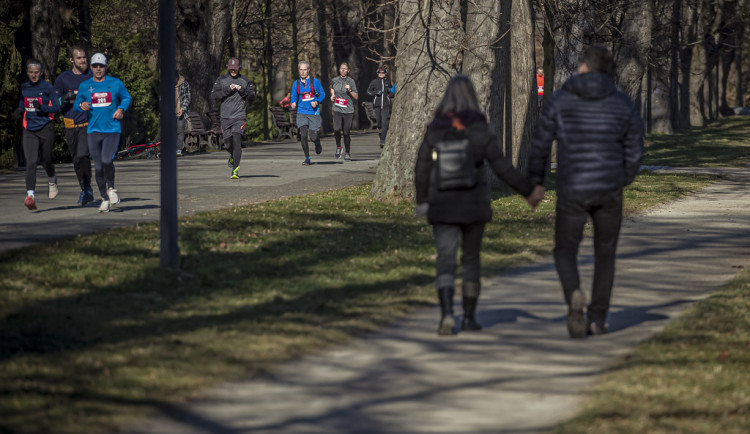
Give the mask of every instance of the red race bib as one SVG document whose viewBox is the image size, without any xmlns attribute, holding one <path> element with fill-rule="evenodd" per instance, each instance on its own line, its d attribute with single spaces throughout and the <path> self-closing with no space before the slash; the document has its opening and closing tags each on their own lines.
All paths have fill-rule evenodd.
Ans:
<svg viewBox="0 0 750 434">
<path fill-rule="evenodd" d="M 106 107 L 112 105 L 112 96 L 110 92 L 93 92 L 91 99 L 91 107 Z"/>
<path fill-rule="evenodd" d="M 41 105 L 42 103 L 42 98 L 38 97 L 24 97 L 24 102 L 25 110 L 29 112 L 35 112 L 36 110 L 33 105 L 33 101 L 38 101 Z"/>
</svg>

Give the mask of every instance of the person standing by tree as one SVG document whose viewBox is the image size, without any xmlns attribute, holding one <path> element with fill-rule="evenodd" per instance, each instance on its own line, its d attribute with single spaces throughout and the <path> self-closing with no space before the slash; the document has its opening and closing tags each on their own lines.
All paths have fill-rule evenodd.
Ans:
<svg viewBox="0 0 750 434">
<path fill-rule="evenodd" d="M 392 86 L 387 75 L 387 71 L 384 67 L 380 67 L 377 71 L 378 77 L 369 84 L 367 91 L 368 95 L 373 96 L 373 104 L 377 125 L 380 135 L 380 147 L 383 148 L 387 134 L 391 108 L 391 102 L 390 98 L 395 95 L 391 92 Z"/>
<path fill-rule="evenodd" d="M 15 114 L 23 120 L 23 132 L 22 139 L 25 162 L 25 183 L 27 194 L 24 203 L 29 210 L 35 210 L 36 167 L 41 152 L 42 165 L 48 177 L 48 198 L 53 199 L 58 195 L 57 179 L 54 165 L 52 161 L 52 153 L 54 141 L 54 113 L 60 113 L 59 99 L 52 85 L 43 78 L 43 67 L 41 62 L 34 58 L 29 58 L 26 63 L 28 81 L 21 85 L 21 98 Z"/>
<path fill-rule="evenodd" d="M 64 122 L 66 140 L 81 191 L 78 200 L 79 206 L 84 206 L 94 201 L 94 197 L 91 182 L 92 175 L 87 136 L 88 117 L 85 113 L 74 111 L 74 104 L 80 84 L 94 75 L 88 65 L 87 51 L 79 46 L 71 46 L 68 51 L 72 66 L 70 70 L 65 71 L 56 78 L 54 86 L 61 103 Z"/>
<path fill-rule="evenodd" d="M 438 335 L 452 335 L 454 326 L 453 309 L 457 249 L 461 237 L 462 255 L 462 290 L 464 315 L 461 328 L 466 331 L 482 330 L 474 317 L 480 292 L 480 259 L 481 243 L 485 225 L 491 220 L 490 189 L 484 162 L 505 182 L 525 197 L 533 209 L 543 197 L 544 189 L 533 185 L 506 159 L 496 136 L 489 127 L 485 114 L 481 112 L 474 86 L 468 76 L 458 75 L 451 79 L 427 129 L 418 152 L 415 173 L 417 215 L 426 216 L 433 229 L 437 251 L 436 270 L 436 285 L 441 308 L 441 317 L 438 328 Z M 451 173 L 450 167 L 460 167 L 464 170 Z"/>
<path fill-rule="evenodd" d="M 340 64 L 339 69 L 340 76 L 333 78 L 330 86 L 331 96 L 331 100 L 333 103 L 333 122 L 336 147 L 335 158 L 340 160 L 342 152 L 341 143 L 342 130 L 345 148 L 344 161 L 351 161 L 350 152 L 351 139 L 350 134 L 354 113 L 354 101 L 358 100 L 358 92 L 355 81 L 348 76 L 349 70 L 349 64 L 345 62 Z"/>
<path fill-rule="evenodd" d="M 228 165 L 232 170 L 230 179 L 238 179 L 242 152 L 242 138 L 247 121 L 246 108 L 246 101 L 251 104 L 255 96 L 255 90 L 248 78 L 240 74 L 241 64 L 239 59 L 235 57 L 230 57 L 227 62 L 228 73 L 219 77 L 213 86 L 210 100 L 221 100 L 220 117 L 221 127 L 226 148 L 230 155 Z"/>
<path fill-rule="evenodd" d="M 102 200 L 98 212 L 109 212 L 112 207 L 121 201 L 115 186 L 115 167 L 112 159 L 119 147 L 121 131 L 121 121 L 124 117 L 124 113 L 129 107 L 132 98 L 120 79 L 107 75 L 107 57 L 101 53 L 95 53 L 91 59 L 93 77 L 81 83 L 74 104 L 74 111 L 86 113 L 88 118 L 87 135 L 90 154 L 94 161 L 95 177 Z"/>
<path fill-rule="evenodd" d="M 538 107 L 542 108 L 541 107 L 543 103 L 544 93 L 544 70 L 541 68 L 537 68 L 536 77 L 537 90 L 538 100 Z"/>
<path fill-rule="evenodd" d="M 188 116 L 191 99 L 190 86 L 188 82 L 176 71 L 175 99 L 176 105 L 177 129 L 177 140 L 176 144 L 177 150 L 176 152 L 177 156 L 182 156 L 182 151 L 184 143 L 186 121 Z"/>
<path fill-rule="evenodd" d="M 308 131 L 309 133 L 309 138 L 314 144 L 316 154 L 320 154 L 322 151 L 319 135 L 319 131 L 322 125 L 322 120 L 320 114 L 320 105 L 325 99 L 326 94 L 319 80 L 309 76 L 310 68 L 309 62 L 301 60 L 298 64 L 298 68 L 300 76 L 292 85 L 291 93 L 292 109 L 297 109 L 297 126 L 299 130 L 299 135 L 305 158 L 303 165 L 311 165 L 308 142 Z"/>
<path fill-rule="evenodd" d="M 557 189 L 554 259 L 568 308 L 567 325 L 570 337 L 574 338 L 607 333 L 606 318 L 609 309 L 615 270 L 615 257 L 622 217 L 623 188 L 633 181 L 639 169 L 644 147 L 644 127 L 638 111 L 630 98 L 617 89 L 612 78 L 613 68 L 613 55 L 607 48 L 592 45 L 584 51 L 579 61 L 578 73 L 569 79 L 560 90 L 554 92 L 544 105 L 531 145 L 529 160 L 529 179 L 534 184 L 542 187 L 553 141 L 557 141 L 558 166 L 556 179 Z M 591 302 L 587 310 L 588 320 L 584 320 L 585 296 L 581 290 L 577 261 L 578 248 L 582 239 L 584 226 L 589 216 L 594 226 L 594 276 Z"/>
</svg>

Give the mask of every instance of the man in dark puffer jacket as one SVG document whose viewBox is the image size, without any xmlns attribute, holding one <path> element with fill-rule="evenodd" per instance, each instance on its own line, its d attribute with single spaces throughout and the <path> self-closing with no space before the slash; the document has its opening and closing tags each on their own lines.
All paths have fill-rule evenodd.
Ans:
<svg viewBox="0 0 750 434">
<path fill-rule="evenodd" d="M 638 171 L 644 147 L 643 123 L 632 101 L 625 93 L 618 91 L 611 77 L 614 56 L 606 48 L 594 46 L 586 49 L 581 58 L 578 74 L 570 78 L 544 105 L 532 143 L 529 160 L 529 178 L 532 184 L 539 185 L 543 184 L 552 142 L 557 139 L 557 194 L 554 255 L 555 263 L 569 309 L 567 325 L 571 337 L 580 338 L 587 334 L 595 335 L 607 333 L 605 324 L 614 279 L 616 247 L 622 219 L 622 189 L 632 182 Z M 577 262 L 578 249 L 588 215 L 592 217 L 594 228 L 595 268 L 591 303 L 588 307 L 586 321 L 583 312 L 587 300 L 581 291 Z"/>
</svg>

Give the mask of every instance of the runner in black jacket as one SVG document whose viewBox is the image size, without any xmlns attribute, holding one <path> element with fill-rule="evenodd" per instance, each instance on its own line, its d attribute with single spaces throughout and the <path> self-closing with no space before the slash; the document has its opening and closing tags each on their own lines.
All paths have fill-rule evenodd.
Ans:
<svg viewBox="0 0 750 434">
<path fill-rule="evenodd" d="M 382 67 L 377 70 L 378 78 L 374 79 L 369 85 L 367 91 L 368 95 L 373 96 L 373 105 L 375 113 L 377 125 L 380 135 L 380 147 L 383 148 L 385 143 L 389 123 L 391 107 L 391 97 L 395 95 L 391 91 L 392 87 L 385 68 Z"/>
</svg>

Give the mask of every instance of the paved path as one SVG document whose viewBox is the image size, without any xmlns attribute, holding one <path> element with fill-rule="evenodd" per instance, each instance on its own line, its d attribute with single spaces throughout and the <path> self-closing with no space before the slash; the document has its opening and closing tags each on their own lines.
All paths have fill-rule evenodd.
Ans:
<svg viewBox="0 0 750 434">
<path fill-rule="evenodd" d="M 190 155 L 178 159 L 178 203 L 180 215 L 290 196 L 322 191 L 353 185 L 358 185 L 373 179 L 380 156 L 379 139 L 375 133 L 353 135 L 351 163 L 333 159 L 335 144 L 331 137 L 322 140 L 324 153 L 319 156 L 313 155 L 313 166 L 306 167 L 301 165 L 304 158 L 299 142 L 295 141 L 253 145 L 244 148 L 239 181 L 229 179 L 230 171 L 226 164 L 228 154 L 224 151 Z M 0 173 L 0 252 L 101 230 L 160 218 L 160 159 L 116 161 L 116 183 L 122 202 L 109 213 L 98 213 L 99 196 L 94 185 L 97 201 L 82 209 L 76 205 L 80 191 L 71 164 L 62 164 L 56 166 L 60 195 L 53 200 L 47 199 L 46 175 L 40 165 L 37 170 L 37 210 L 32 212 L 23 207 L 25 192 L 23 170 Z"/>
<path fill-rule="evenodd" d="M 565 310 L 552 258 L 485 280 L 478 319 L 487 327 L 480 333 L 463 333 L 451 338 L 435 336 L 438 307 L 419 310 L 410 318 L 341 347 L 280 366 L 274 372 L 250 381 L 221 385 L 205 392 L 202 398 L 142 420 L 124 430 L 129 433 L 522 433 L 545 432 L 574 414 L 584 392 L 611 362 L 657 331 L 696 300 L 700 300 L 750 262 L 750 170 L 736 170 L 731 178 L 709 187 L 699 193 L 627 221 L 623 225 L 609 335 L 581 340 L 568 339 L 565 324 Z M 584 288 L 590 285 L 592 256 L 590 238 L 584 242 L 581 259 Z"/>
</svg>

